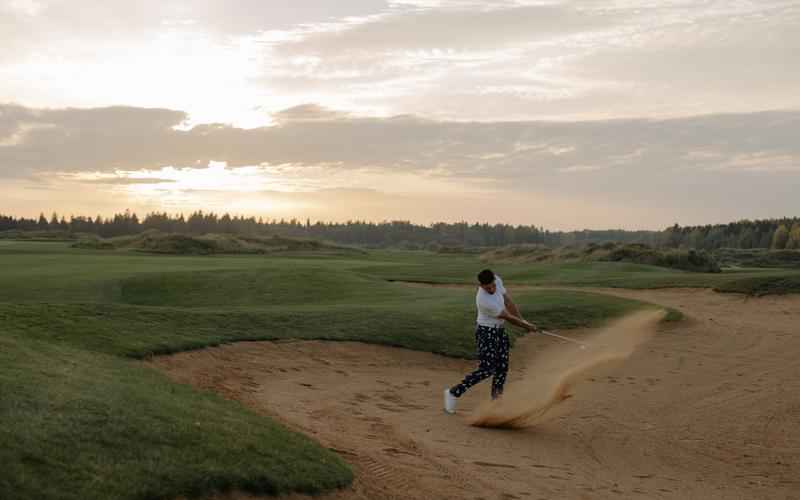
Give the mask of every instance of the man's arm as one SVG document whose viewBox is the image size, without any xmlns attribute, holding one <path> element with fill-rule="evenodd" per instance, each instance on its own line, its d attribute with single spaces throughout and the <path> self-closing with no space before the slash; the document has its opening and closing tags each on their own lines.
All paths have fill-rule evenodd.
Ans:
<svg viewBox="0 0 800 500">
<path fill-rule="evenodd" d="M 529 331 L 533 331 L 537 330 L 537 327 L 529 322 L 515 315 L 511 314 L 508 310 L 504 309 L 498 316 L 498 318 L 503 319 L 517 326 L 525 329 Z"/>
<path fill-rule="evenodd" d="M 513 301 L 509 293 L 503 293 L 505 308 L 510 314 L 519 318 L 524 319 L 517 306 Z"/>
</svg>

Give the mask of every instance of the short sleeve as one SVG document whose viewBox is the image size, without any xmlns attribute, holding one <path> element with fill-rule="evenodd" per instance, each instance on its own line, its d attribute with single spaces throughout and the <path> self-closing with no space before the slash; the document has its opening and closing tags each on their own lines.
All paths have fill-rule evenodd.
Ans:
<svg viewBox="0 0 800 500">
<path fill-rule="evenodd" d="M 505 294 L 506 293 L 506 289 L 500 276 L 496 275 L 495 276 L 495 282 L 497 290 L 497 292 L 501 294 Z"/>
</svg>

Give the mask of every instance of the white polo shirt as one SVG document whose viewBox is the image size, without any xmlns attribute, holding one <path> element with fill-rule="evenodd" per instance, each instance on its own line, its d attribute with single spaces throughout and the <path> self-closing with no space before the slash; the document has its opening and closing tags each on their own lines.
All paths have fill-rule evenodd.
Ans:
<svg viewBox="0 0 800 500">
<path fill-rule="evenodd" d="M 507 292 L 499 275 L 495 275 L 496 290 L 494 294 L 487 293 L 482 287 L 478 287 L 476 298 L 476 302 L 478 314 L 477 319 L 477 324 L 490 327 L 499 327 L 504 325 L 504 320 L 497 317 L 504 311 L 505 307 L 504 294 Z"/>
</svg>

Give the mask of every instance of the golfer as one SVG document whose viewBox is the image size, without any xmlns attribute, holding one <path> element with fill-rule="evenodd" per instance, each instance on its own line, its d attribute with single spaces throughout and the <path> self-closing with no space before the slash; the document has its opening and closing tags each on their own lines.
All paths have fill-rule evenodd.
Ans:
<svg viewBox="0 0 800 500">
<path fill-rule="evenodd" d="M 502 394 L 508 370 L 509 351 L 510 345 L 509 338 L 504 328 L 505 321 L 530 331 L 538 330 L 535 325 L 523 319 L 518 309 L 505 288 L 501 278 L 486 268 L 478 274 L 479 286 L 476 297 L 477 313 L 477 328 L 475 333 L 478 357 L 480 361 L 477 369 L 466 376 L 460 384 L 444 390 L 444 408 L 447 413 L 454 413 L 457 400 L 472 386 L 489 377 L 493 377 L 491 392 L 492 399 L 496 399 Z"/>
</svg>

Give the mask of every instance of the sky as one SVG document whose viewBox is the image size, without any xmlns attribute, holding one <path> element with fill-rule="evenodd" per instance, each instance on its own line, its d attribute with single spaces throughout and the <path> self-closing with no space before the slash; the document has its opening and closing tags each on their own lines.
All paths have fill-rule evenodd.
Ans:
<svg viewBox="0 0 800 500">
<path fill-rule="evenodd" d="M 361 220 L 462 221 L 537 225 L 556 230 L 615 228 L 638 229 L 800 215 L 800 1 L 768 0 L 335 0 L 137 0 L 0 0 L 0 213 L 29 216 L 55 211 L 64 215 L 109 215 L 121 211 L 213 212 L 330 221 Z"/>
</svg>

